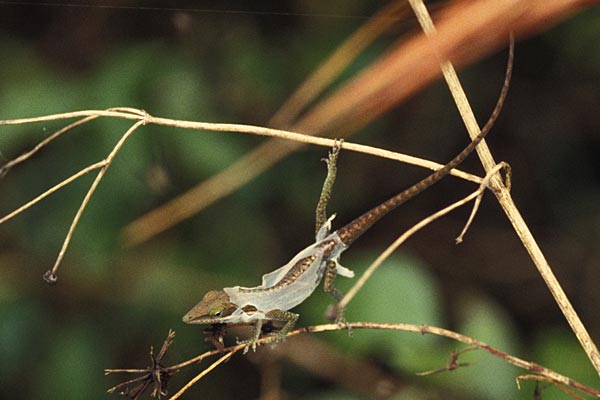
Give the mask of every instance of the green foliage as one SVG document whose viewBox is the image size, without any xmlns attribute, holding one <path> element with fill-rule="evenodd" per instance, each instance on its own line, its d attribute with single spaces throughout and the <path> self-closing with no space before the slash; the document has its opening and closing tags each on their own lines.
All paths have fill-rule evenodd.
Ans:
<svg viewBox="0 0 600 400">
<path fill-rule="evenodd" d="M 540 332 L 536 336 L 535 345 L 532 352 L 534 359 L 540 364 L 553 369 L 576 380 L 592 387 L 596 386 L 598 379 L 598 375 L 594 370 L 576 338 L 566 330 L 556 327 L 551 327 Z M 565 393 L 558 389 L 549 385 L 542 384 L 544 400 L 557 400 L 565 398 Z M 523 385 L 533 386 L 532 382 Z"/>
<path fill-rule="evenodd" d="M 413 324 L 425 324 L 437 326 L 442 324 L 441 312 L 436 282 L 416 260 L 408 258 L 391 257 L 377 272 L 357 296 L 354 302 L 349 306 L 348 317 L 352 321 L 398 322 Z M 429 368 L 433 360 L 439 360 L 440 353 L 430 351 L 439 344 L 440 339 L 433 336 L 423 336 L 411 333 L 401 333 L 393 331 L 357 331 L 352 344 L 357 351 L 367 353 L 374 351 L 390 355 L 390 362 L 398 368 L 416 372 Z M 358 262 L 352 259 L 352 265 L 367 265 L 375 258 L 373 253 L 372 258 L 360 257 Z"/>
<path fill-rule="evenodd" d="M 39 368 L 34 371 L 34 393 L 33 398 L 51 398 L 74 399 L 79 398 L 84 394 L 90 394 L 89 398 L 99 398 L 98 394 L 104 390 L 104 384 L 98 377 L 107 361 L 106 356 L 98 351 L 101 338 L 94 328 L 84 322 L 79 327 L 64 327 L 57 331 L 58 335 L 49 342 L 44 364 L 53 368 Z"/>
<path fill-rule="evenodd" d="M 374 275 L 351 304 L 347 313 L 348 321 L 363 321 L 420 324 L 444 327 L 437 280 L 426 272 L 426 268 L 414 258 L 394 256 L 387 261 Z M 436 336 L 405 332 L 377 330 L 355 330 L 353 338 L 349 338 L 342 332 L 330 337 L 355 355 L 360 354 L 386 359 L 388 363 L 409 376 L 419 372 L 429 371 L 445 367 L 449 360 L 451 352 L 465 349 L 467 345 L 448 341 Z M 479 398 L 497 399 L 514 398 L 519 396 L 517 386 L 513 382 L 519 371 L 503 360 L 481 351 L 471 351 L 460 356 L 459 361 L 471 364 L 458 370 L 425 377 L 413 377 L 414 383 L 438 385 Z M 492 301 L 481 296 L 456 294 L 460 300 L 460 323 L 456 330 L 512 354 L 519 354 L 518 338 L 515 334 L 510 319 L 502 309 Z M 346 257 L 348 265 L 367 266 L 377 255 L 371 257 Z"/>
<path fill-rule="evenodd" d="M 514 331 L 511 320 L 504 310 L 484 295 L 459 295 L 460 300 L 460 321 L 456 329 L 457 331 L 495 347 L 509 354 L 517 355 L 521 354 L 518 337 Z M 503 360 L 481 351 L 476 351 L 461 357 L 461 361 L 473 363 L 472 365 L 456 374 L 448 382 L 449 386 L 459 389 L 466 388 L 471 394 L 488 399 L 497 399 L 516 398 L 519 390 L 513 380 L 520 371 Z M 529 394 L 524 394 L 524 398 L 528 398 Z"/>
<path fill-rule="evenodd" d="M 561 59 L 568 60 L 569 64 L 577 66 L 583 72 L 590 77 L 594 76 L 600 69 L 600 53 L 595 43 L 600 34 L 600 9 L 596 7 L 577 17 L 578 24 L 567 24 L 557 29 L 547 37 L 552 40 L 550 44 L 558 43 L 557 49 L 565 56 Z"/>
</svg>

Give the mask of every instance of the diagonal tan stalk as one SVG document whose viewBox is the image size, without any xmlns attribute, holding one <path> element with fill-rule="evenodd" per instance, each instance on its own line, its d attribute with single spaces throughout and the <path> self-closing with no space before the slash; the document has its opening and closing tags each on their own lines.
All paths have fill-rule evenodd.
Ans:
<svg viewBox="0 0 600 400">
<path fill-rule="evenodd" d="M 125 118 L 126 114 L 134 114 L 133 118 L 143 118 L 144 114 L 141 110 L 127 107 L 115 107 L 101 112 L 105 114 L 98 113 L 89 115 L 62 128 L 40 142 L 30 150 L 24 153 L 0 167 L 0 177 L 7 173 L 13 167 L 29 159 L 39 151 L 64 134 L 74 129 L 103 115 L 108 116 L 117 116 Z M 10 120 L 0 121 L 0 125 L 9 124 L 21 124 L 33 122 L 38 122 L 46 120 L 61 119 L 59 118 L 54 118 L 58 115 L 50 115 L 52 116 L 17 120 Z M 86 112 L 77 112 L 73 113 L 59 114 L 64 117 L 77 116 L 83 116 Z"/>
<path fill-rule="evenodd" d="M 231 358 L 235 353 L 233 352 L 228 352 L 212 364 L 207 368 L 202 371 L 195 377 L 191 380 L 175 394 L 168 399 L 171 400 L 175 400 L 181 397 L 181 395 L 185 392 L 192 386 L 217 367 L 217 366 Z"/>
<path fill-rule="evenodd" d="M 272 139 L 261 144 L 226 168 L 162 205 L 139 217 L 127 225 L 123 230 L 123 242 L 125 246 L 133 246 L 146 241 L 201 211 L 220 199 L 230 194 L 240 187 L 301 147 L 299 143 L 283 142 Z M 410 11 L 406 0 L 392 0 L 340 45 L 300 86 L 279 109 L 266 125 L 271 127 L 284 128 L 299 131 L 296 126 L 303 119 L 298 117 L 302 111 L 324 91 L 328 85 L 378 37 L 395 23 L 398 18 Z M 350 130 L 346 129 L 335 134 L 337 138 L 349 137 Z M 318 134 L 316 130 L 311 134 Z"/>
<path fill-rule="evenodd" d="M 292 94 L 269 121 L 266 125 L 278 128 L 289 128 L 306 107 L 321 94 L 367 47 L 401 18 L 410 13 L 407 0 L 392 0 L 371 17 L 335 50 Z"/>
<path fill-rule="evenodd" d="M 600 376 L 600 354 L 597 348 L 554 274 L 549 264 L 516 206 L 508 190 L 503 183 L 501 178 L 499 175 L 492 177 L 490 184 L 493 191 L 512 225 L 545 282 L 551 293 L 597 372 Z M 481 132 L 474 115 L 454 68 L 449 61 L 443 60 L 441 66 L 444 77 L 450 89 L 471 138 L 475 137 Z M 436 31 L 430 16 L 422 0 L 409 0 L 423 30 L 428 36 L 435 37 Z M 486 143 L 482 141 L 476 149 L 486 172 L 490 171 L 496 164 Z"/>
</svg>

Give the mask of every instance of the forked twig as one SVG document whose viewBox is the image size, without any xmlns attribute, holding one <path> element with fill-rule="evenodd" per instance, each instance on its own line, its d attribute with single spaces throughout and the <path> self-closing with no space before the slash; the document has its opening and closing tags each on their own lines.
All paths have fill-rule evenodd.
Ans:
<svg viewBox="0 0 600 400">
<path fill-rule="evenodd" d="M 461 355 L 469 351 L 476 350 L 477 347 L 472 346 L 459 350 L 461 351 L 452 351 L 450 356 L 450 360 L 446 366 L 436 369 L 424 372 L 416 373 L 417 376 L 429 376 L 440 373 L 449 371 L 453 371 L 463 367 L 471 366 L 471 363 L 466 362 L 460 363 L 458 360 Z"/>
<path fill-rule="evenodd" d="M 47 271 L 43 276 L 45 281 L 50 284 L 56 284 L 58 277 L 57 272 L 68 247 L 73 234 L 82 214 L 103 177 L 110 166 L 114 158 L 126 141 L 137 128 L 145 124 L 145 119 L 142 119 L 130 127 L 118 142 L 105 160 L 105 164 L 101 168 L 95 179 L 88 190 L 77 212 L 74 217 L 64 241 L 57 258 L 52 269 Z"/>
<path fill-rule="evenodd" d="M 145 111 L 127 107 L 115 107 L 106 110 L 93 112 L 83 111 L 55 114 L 39 117 L 28 118 L 8 120 L 0 120 L 0 125 L 16 125 L 67 119 L 78 117 L 84 117 L 79 120 L 67 125 L 41 141 L 30 150 L 11 160 L 0 167 L 0 178 L 7 174 L 13 167 L 29 159 L 43 148 L 66 133 L 75 128 L 89 122 L 102 116 L 132 119 L 139 119 L 144 117 Z"/>
<path fill-rule="evenodd" d="M 470 215 L 463 229 L 459 235 L 455 240 L 456 244 L 460 244 L 463 240 L 465 235 L 474 219 L 477 212 L 481 203 L 483 197 L 484 191 L 482 191 L 476 198 Z M 505 162 L 501 162 L 493 168 L 486 176 L 480 185 L 488 187 L 492 177 L 496 175 L 499 171 L 503 169 L 507 171 L 510 171 L 510 165 Z M 506 182 L 507 187 L 510 186 L 510 172 L 508 172 L 506 174 Z"/>
<path fill-rule="evenodd" d="M 153 346 L 150 350 L 151 366 L 144 369 L 105 369 L 105 375 L 116 373 L 128 373 L 141 374 L 141 376 L 119 383 L 106 391 L 110 394 L 120 391 L 119 393 L 128 396 L 130 400 L 137 400 L 150 386 L 154 387 L 150 396 L 160 399 L 167 394 L 167 385 L 170 377 L 178 371 L 177 369 L 168 369 L 162 365 L 162 361 L 175 337 L 175 332 L 170 330 L 158 354 L 155 357 Z M 133 384 L 138 384 L 132 390 L 129 386 Z"/>
<path fill-rule="evenodd" d="M 151 116 L 143 111 L 129 108 L 113 108 L 105 111 L 99 110 L 91 110 L 49 115 L 40 117 L 0 121 L 0 125 L 19 124 L 59 120 L 78 117 L 83 119 L 71 124 L 44 140 L 32 150 L 14 159 L 22 162 L 56 138 L 73 128 L 98 117 L 112 117 L 137 120 L 124 134 L 104 160 L 90 165 L 54 186 L 0 219 L 0 225 L 18 215 L 45 198 L 90 172 L 96 169 L 100 170 L 85 196 L 77 212 L 74 217 L 53 267 L 44 274 L 44 279 L 51 284 L 55 284 L 58 278 L 57 273 L 67 250 L 76 227 L 85 209 L 96 189 L 112 162 L 127 140 L 136 129 L 143 125 L 151 124 L 188 129 L 212 131 L 245 133 L 282 138 L 289 140 L 329 147 L 336 142 L 332 139 L 315 137 L 294 132 L 249 125 L 237 124 L 210 123 L 178 120 Z M 444 166 L 437 163 L 411 156 L 374 147 L 348 142 L 344 142 L 343 148 L 348 150 L 404 162 L 435 170 Z M 480 183 L 482 178 L 456 169 L 449 172 L 455 176 L 470 181 Z M 13 166 L 19 163 L 10 161 L 7 165 Z"/>
</svg>

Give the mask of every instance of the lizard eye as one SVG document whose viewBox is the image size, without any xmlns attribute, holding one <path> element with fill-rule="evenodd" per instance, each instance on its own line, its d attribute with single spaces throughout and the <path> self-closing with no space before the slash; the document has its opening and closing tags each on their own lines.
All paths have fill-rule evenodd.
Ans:
<svg viewBox="0 0 600 400">
<path fill-rule="evenodd" d="M 215 308 L 217 309 L 213 309 L 210 314 L 214 317 L 221 317 L 223 315 L 224 309 L 222 308 Z"/>
</svg>

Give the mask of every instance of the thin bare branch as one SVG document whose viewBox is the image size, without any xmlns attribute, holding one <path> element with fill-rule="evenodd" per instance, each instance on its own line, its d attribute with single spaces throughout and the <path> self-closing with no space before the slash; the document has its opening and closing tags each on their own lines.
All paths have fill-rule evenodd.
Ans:
<svg viewBox="0 0 600 400">
<path fill-rule="evenodd" d="M 27 160 L 35 154 L 44 147 L 65 133 L 77 127 L 97 118 L 99 116 L 93 115 L 94 116 L 89 116 L 74 122 L 64 127 L 45 139 L 40 142 L 30 150 L 24 153 L 16 158 L 11 160 L 0 168 L 0 177 L 4 176 L 10 169 L 19 164 Z"/>
<path fill-rule="evenodd" d="M 105 369 L 105 375 L 107 375 L 117 373 L 143 373 L 147 371 L 147 369 L 141 369 L 137 368 L 139 369 Z"/>
<path fill-rule="evenodd" d="M 353 329 L 373 329 L 403 331 L 421 334 L 431 334 L 451 339 L 486 352 L 517 367 L 531 372 L 539 376 L 545 377 L 553 382 L 581 391 L 600 399 L 600 390 L 590 387 L 534 362 L 527 361 L 509 354 L 471 337 L 443 328 L 426 325 L 420 325 L 396 323 L 354 322 L 347 324 Z M 165 371 L 176 371 L 196 363 L 209 357 L 227 352 L 222 358 L 230 356 L 246 347 L 242 344 L 226 347 L 221 350 L 214 350 L 206 352 L 184 362 L 166 368 Z M 337 324 L 324 324 L 296 329 L 288 334 L 287 338 L 302 334 L 341 330 L 345 330 L 347 326 L 341 326 Z M 269 336 L 259 339 L 260 343 L 270 340 Z"/>
<path fill-rule="evenodd" d="M 112 108 L 107 110 L 86 110 L 64 113 L 53 114 L 44 116 L 7 120 L 0 120 L 0 125 L 17 125 L 41 122 L 53 121 L 67 119 L 89 117 L 98 117 L 100 116 L 121 118 L 125 119 L 138 120 L 144 117 L 143 111 L 131 108 Z M 112 111 L 114 110 L 128 110 L 126 111 Z"/>
<path fill-rule="evenodd" d="M 0 125 L 7 124 L 17 124 L 66 119 L 85 115 L 89 117 L 98 117 L 103 116 L 130 119 L 143 121 L 145 125 L 151 124 L 186 129 L 251 134 L 289 140 L 294 142 L 310 144 L 325 147 L 332 147 L 337 139 L 332 139 L 312 136 L 296 132 L 251 125 L 241 124 L 215 123 L 181 120 L 152 116 L 140 110 L 132 109 L 126 114 L 120 112 L 110 111 L 115 109 L 107 110 L 86 110 L 69 113 L 54 114 L 40 117 L 9 120 L 0 120 Z M 440 169 L 443 164 L 404 154 L 366 145 L 359 144 L 345 141 L 343 145 L 343 149 L 360 153 L 402 162 L 408 164 L 418 166 L 432 170 Z M 475 175 L 454 168 L 450 174 L 459 178 L 476 183 L 481 183 L 481 178 Z"/>
<path fill-rule="evenodd" d="M 72 128 L 97 117 L 104 116 L 139 120 L 122 137 L 105 160 L 98 162 L 87 167 L 56 185 L 21 207 L 0 219 L 0 224 L 14 217 L 63 187 L 93 170 L 101 168 L 83 200 L 74 218 L 52 269 L 44 273 L 44 279 L 51 284 L 55 284 L 57 280 L 57 272 L 63 259 L 75 229 L 83 212 L 100 182 L 116 155 L 130 135 L 141 125 L 151 124 L 188 129 L 228 132 L 246 133 L 281 138 L 296 142 L 309 143 L 322 146 L 330 147 L 335 144 L 335 140 L 310 136 L 294 132 L 249 125 L 237 124 L 212 123 L 176 120 L 151 116 L 141 110 L 125 108 L 118 108 L 105 111 L 88 110 L 69 113 L 56 114 L 34 118 L 0 121 L 0 124 L 13 124 L 38 122 L 85 116 L 85 118 L 70 125 L 43 141 L 30 152 L 18 158 L 22 161 L 26 159 L 52 140 Z M 343 148 L 348 150 L 399 161 L 436 170 L 444 165 L 418 158 L 369 146 L 345 142 Z M 455 169 L 449 172 L 453 175 L 469 181 L 482 182 L 480 177 Z M 137 243 L 136 237 L 143 228 L 132 225 L 133 229 L 129 235 Z M 161 224 L 153 224 L 154 228 Z"/>
<path fill-rule="evenodd" d="M 121 138 L 105 160 L 105 163 L 100 170 L 85 196 L 71 224 L 60 251 L 52 269 L 48 271 L 44 274 L 45 281 L 50 284 L 56 284 L 58 277 L 57 272 L 63 259 L 75 229 L 85 209 L 97 187 L 107 171 L 116 155 L 126 141 L 137 128 L 145 124 L 146 120 L 142 119 L 131 126 Z"/>
</svg>

